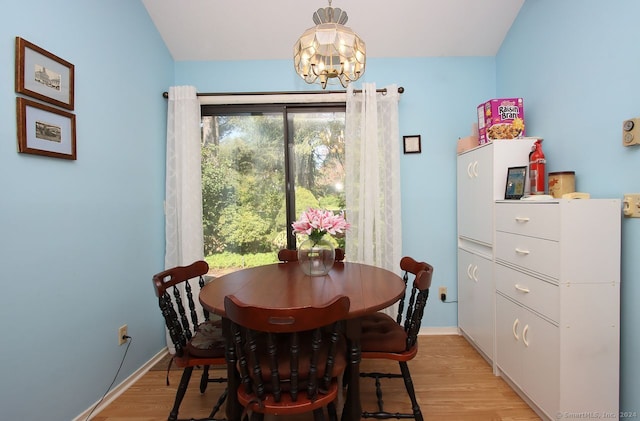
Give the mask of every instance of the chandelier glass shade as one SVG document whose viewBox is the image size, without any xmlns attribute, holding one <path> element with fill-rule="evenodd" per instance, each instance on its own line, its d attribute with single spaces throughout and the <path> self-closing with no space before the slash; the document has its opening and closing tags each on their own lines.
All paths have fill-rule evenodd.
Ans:
<svg viewBox="0 0 640 421">
<path fill-rule="evenodd" d="M 294 66 L 296 71 L 304 81 L 310 84 L 318 82 L 324 90 L 327 84 L 337 79 L 342 86 L 346 88 L 349 82 L 355 81 L 364 74 L 366 61 L 366 45 L 360 37 L 348 27 L 344 26 L 348 18 L 346 12 L 338 8 L 332 8 L 329 0 L 329 7 L 318 9 L 313 15 L 313 21 L 317 25 L 306 30 L 297 41 L 294 46 Z"/>
</svg>

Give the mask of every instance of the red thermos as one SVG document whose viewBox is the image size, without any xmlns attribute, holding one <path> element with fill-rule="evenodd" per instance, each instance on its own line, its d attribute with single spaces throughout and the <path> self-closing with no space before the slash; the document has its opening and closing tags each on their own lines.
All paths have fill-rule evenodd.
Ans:
<svg viewBox="0 0 640 421">
<path fill-rule="evenodd" d="M 529 168 L 530 190 L 530 194 L 545 194 L 545 172 L 546 160 L 541 145 L 542 139 L 538 139 L 532 147 L 532 151 L 529 155 Z"/>
</svg>

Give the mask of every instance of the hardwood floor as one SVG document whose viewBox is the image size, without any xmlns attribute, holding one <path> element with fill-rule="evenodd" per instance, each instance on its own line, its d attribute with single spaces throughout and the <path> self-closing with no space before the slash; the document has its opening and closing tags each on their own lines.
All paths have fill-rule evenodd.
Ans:
<svg viewBox="0 0 640 421">
<path fill-rule="evenodd" d="M 460 336 L 419 336 L 419 353 L 409 364 L 417 396 L 426 421 L 450 420 L 455 421 L 520 421 L 540 419 L 502 379 L 493 375 L 491 368 L 479 354 Z M 91 419 L 97 421 L 139 421 L 166 420 L 175 396 L 175 391 L 180 379 L 181 371 L 172 370 L 170 374 L 170 387 L 165 384 L 166 371 L 150 371 L 106 408 Z M 180 418 L 206 418 L 221 390 L 221 386 L 211 383 L 203 396 L 199 392 L 197 382 L 198 372 L 194 371 L 189 389 L 181 406 Z M 391 411 L 408 411 L 411 407 L 401 379 L 386 379 L 383 384 L 385 409 Z M 375 410 L 375 388 L 372 379 L 361 379 L 361 392 L 364 409 Z M 396 371 L 398 363 L 363 361 L 361 371 L 389 368 Z M 313 417 L 281 417 L 288 421 L 307 421 Z"/>
</svg>

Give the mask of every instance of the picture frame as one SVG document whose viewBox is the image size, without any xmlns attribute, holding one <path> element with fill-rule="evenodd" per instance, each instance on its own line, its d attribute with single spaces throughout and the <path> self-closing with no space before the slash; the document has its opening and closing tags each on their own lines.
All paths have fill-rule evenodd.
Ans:
<svg viewBox="0 0 640 421">
<path fill-rule="evenodd" d="M 69 110 L 74 110 L 74 65 L 34 44 L 20 37 L 16 37 L 15 80 L 15 88 L 16 92 L 32 97 Z"/>
<path fill-rule="evenodd" d="M 75 115 L 66 111 L 18 96 L 17 103 L 18 152 L 23 153 L 40 155 L 71 160 L 77 160 L 76 141 L 76 124 Z"/>
<path fill-rule="evenodd" d="M 421 135 L 411 135 L 409 136 L 403 136 L 403 141 L 404 153 L 407 154 L 417 153 L 421 153 Z"/>
<path fill-rule="evenodd" d="M 507 172 L 507 176 L 505 190 L 505 200 L 517 200 L 521 199 L 524 195 L 526 178 L 526 166 L 519 166 L 517 167 L 509 167 Z"/>
</svg>

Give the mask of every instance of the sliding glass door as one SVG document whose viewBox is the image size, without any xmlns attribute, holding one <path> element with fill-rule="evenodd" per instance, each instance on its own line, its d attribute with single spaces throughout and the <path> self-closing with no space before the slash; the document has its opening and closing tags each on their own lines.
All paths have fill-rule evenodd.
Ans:
<svg viewBox="0 0 640 421">
<path fill-rule="evenodd" d="M 344 209 L 345 202 L 344 193 L 344 105 L 314 106 L 267 105 L 245 106 L 202 106 L 202 150 L 203 214 L 205 254 L 214 274 L 218 274 L 245 267 L 275 262 L 278 250 L 285 247 L 296 248 L 296 240 L 290 229 L 291 224 L 303 210 L 309 207 L 319 207 L 338 211 Z"/>
</svg>

